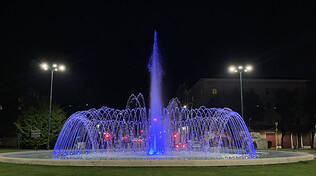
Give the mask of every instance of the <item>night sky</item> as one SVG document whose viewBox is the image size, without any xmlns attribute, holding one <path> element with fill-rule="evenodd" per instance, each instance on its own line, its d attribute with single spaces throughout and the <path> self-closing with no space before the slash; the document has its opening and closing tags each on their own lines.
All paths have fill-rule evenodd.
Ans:
<svg viewBox="0 0 316 176">
<path fill-rule="evenodd" d="M 84 103 L 123 108 L 130 94 L 142 92 L 148 100 L 149 82 L 149 75 L 147 67 L 152 48 L 154 28 L 157 30 L 162 63 L 164 70 L 164 83 L 163 88 L 165 101 L 175 96 L 177 87 L 182 83 L 186 83 L 189 87 L 200 78 L 207 77 L 218 78 L 235 77 L 227 73 L 227 66 L 234 63 L 253 64 L 255 71 L 246 77 L 264 78 L 314 79 L 316 71 L 315 65 L 316 53 L 316 8 L 311 4 L 305 4 L 300 1 L 262 1 L 262 3 L 220 2 L 213 2 L 209 4 L 159 4 L 141 3 L 135 4 L 126 2 L 116 3 L 95 3 L 88 1 L 77 1 L 67 4 L 53 1 L 44 3 L 39 1 L 16 1 L 1 4 L 1 24 L 0 41 L 1 45 L 0 88 L 14 90 L 13 87 L 21 87 L 23 91 L 35 91 L 44 96 L 49 96 L 49 73 L 41 71 L 39 65 L 42 61 L 60 63 L 64 63 L 68 70 L 64 73 L 55 73 L 54 102 L 64 105 L 69 104 L 80 104 Z"/>
</svg>

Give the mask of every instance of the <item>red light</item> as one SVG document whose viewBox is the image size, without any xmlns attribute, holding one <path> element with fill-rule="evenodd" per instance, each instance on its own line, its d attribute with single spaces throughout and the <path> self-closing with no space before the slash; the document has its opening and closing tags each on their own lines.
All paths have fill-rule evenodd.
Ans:
<svg viewBox="0 0 316 176">
<path fill-rule="evenodd" d="M 127 136 L 123 136 L 122 139 L 123 140 L 127 140 L 129 138 Z"/>
<path fill-rule="evenodd" d="M 153 118 L 153 121 L 156 122 L 159 120 L 157 118 Z"/>
<path fill-rule="evenodd" d="M 183 143 L 182 148 L 186 148 L 186 144 L 184 144 Z"/>
<path fill-rule="evenodd" d="M 143 133 L 144 131 L 145 130 L 140 130 L 140 133 Z"/>
<path fill-rule="evenodd" d="M 141 142 L 142 142 L 142 139 L 139 139 L 136 141 Z"/>
<path fill-rule="evenodd" d="M 173 133 L 173 135 L 172 135 L 175 140 L 178 136 L 177 133 Z"/>
<path fill-rule="evenodd" d="M 111 138 L 111 134 L 109 133 L 104 133 L 104 138 L 106 139 L 110 139 Z"/>
<path fill-rule="evenodd" d="M 175 146 L 177 150 L 179 147 L 179 145 L 177 144 Z"/>
</svg>

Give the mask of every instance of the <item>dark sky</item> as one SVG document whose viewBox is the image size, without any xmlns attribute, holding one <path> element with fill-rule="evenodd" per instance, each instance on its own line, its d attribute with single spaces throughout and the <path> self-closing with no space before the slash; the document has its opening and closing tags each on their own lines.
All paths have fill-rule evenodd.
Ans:
<svg viewBox="0 0 316 176">
<path fill-rule="evenodd" d="M 67 67 L 67 73 L 56 73 L 54 91 L 54 101 L 60 104 L 74 104 L 85 103 L 103 105 L 122 108 L 131 93 L 142 92 L 148 100 L 149 79 L 147 67 L 153 40 L 153 31 L 157 28 L 159 44 L 164 70 L 164 83 L 163 87 L 166 100 L 175 96 L 176 88 L 183 82 L 190 86 L 201 77 L 233 77 L 227 73 L 227 66 L 233 63 L 254 64 L 255 71 L 246 77 L 267 78 L 314 79 L 315 75 L 316 43 L 316 8 L 311 4 L 306 4 L 300 1 L 267 1 L 247 3 L 222 1 L 196 5 L 192 4 L 159 4 L 141 3 L 135 4 L 126 2 L 116 3 L 95 3 L 88 1 L 76 1 L 68 4 L 51 1 L 42 2 L 38 1 L 15 1 L 1 4 L 1 31 L 0 35 L 1 51 L 1 88 L 9 89 L 22 85 L 24 91 L 34 90 L 45 96 L 49 94 L 49 73 L 42 72 L 39 67 L 41 61 L 64 63 Z"/>
</svg>

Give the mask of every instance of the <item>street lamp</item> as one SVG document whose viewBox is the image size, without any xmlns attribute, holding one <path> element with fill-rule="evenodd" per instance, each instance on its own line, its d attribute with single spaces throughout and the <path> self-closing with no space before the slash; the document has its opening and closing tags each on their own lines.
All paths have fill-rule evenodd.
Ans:
<svg viewBox="0 0 316 176">
<path fill-rule="evenodd" d="M 241 65 L 237 66 L 233 65 L 228 68 L 229 73 L 238 73 L 239 71 L 240 85 L 240 93 L 241 107 L 241 111 L 242 117 L 244 117 L 243 106 L 243 90 L 242 77 L 242 73 L 245 72 L 250 72 L 254 69 L 253 68 L 251 65 L 247 65 L 245 66 Z"/>
<path fill-rule="evenodd" d="M 278 123 L 276 120 L 275 125 L 275 141 L 276 145 L 275 143 L 276 148 L 275 148 L 277 151 L 277 137 L 278 127 Z"/>
<path fill-rule="evenodd" d="M 55 63 L 50 65 L 46 63 L 43 63 L 39 66 L 45 71 L 50 71 L 51 73 L 50 88 L 50 92 L 49 109 L 48 126 L 48 137 L 47 148 L 49 151 L 50 134 L 50 124 L 52 113 L 51 111 L 52 107 L 52 101 L 53 85 L 53 78 L 54 72 L 56 72 L 61 71 L 61 72 L 65 71 L 66 67 L 63 65 L 55 64 Z"/>
</svg>

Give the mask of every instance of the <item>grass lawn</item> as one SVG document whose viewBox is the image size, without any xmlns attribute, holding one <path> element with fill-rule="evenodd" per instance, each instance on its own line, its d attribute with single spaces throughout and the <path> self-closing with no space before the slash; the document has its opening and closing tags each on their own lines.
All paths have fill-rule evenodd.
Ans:
<svg viewBox="0 0 316 176">
<path fill-rule="evenodd" d="M 43 176 L 68 175 L 87 175 L 91 176 L 96 175 L 108 176 L 112 175 L 123 176 L 127 175 L 130 176 L 146 176 L 148 175 L 153 176 L 160 175 L 165 176 L 169 175 L 190 176 L 210 175 L 219 176 L 223 175 L 234 176 L 232 175 L 241 176 L 248 176 L 258 175 L 267 176 L 271 175 L 276 176 L 282 176 L 280 175 L 288 176 L 297 175 L 312 176 L 316 175 L 316 160 L 311 161 L 289 164 L 254 166 L 223 167 L 187 167 L 153 168 L 126 168 L 113 167 L 109 168 L 105 167 L 73 167 L 51 166 L 44 166 L 30 165 L 18 164 L 0 163 L 0 176 L 26 176 L 30 175 L 34 176 L 39 175 Z M 4 152 L 17 151 L 15 150 L 2 150 L 1 148 L 0 152 Z M 316 152 L 311 150 L 310 150 L 310 152 Z M 307 152 L 309 150 L 303 150 Z"/>
<path fill-rule="evenodd" d="M 313 154 L 316 154 L 316 149 L 278 149 L 278 151 L 283 151 L 298 152 L 305 152 Z"/>
</svg>

